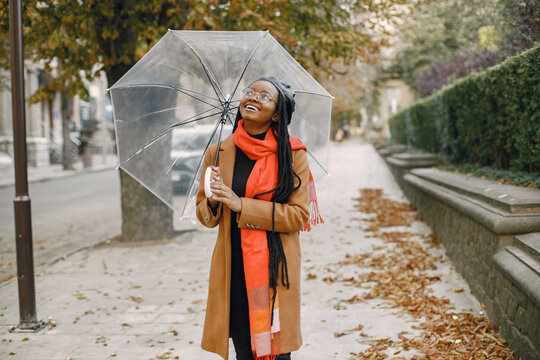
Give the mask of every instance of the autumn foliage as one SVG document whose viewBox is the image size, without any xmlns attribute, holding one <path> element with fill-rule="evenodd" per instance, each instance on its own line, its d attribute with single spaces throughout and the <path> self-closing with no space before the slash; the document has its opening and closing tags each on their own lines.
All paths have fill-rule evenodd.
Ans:
<svg viewBox="0 0 540 360">
<path fill-rule="evenodd" d="M 346 282 L 366 291 L 342 302 L 351 304 L 377 299 L 386 301 L 394 308 L 403 314 L 421 321 L 419 325 L 411 326 L 418 333 L 399 332 L 398 339 L 376 338 L 374 344 L 365 351 L 351 354 L 351 358 L 361 360 L 371 359 L 416 360 L 439 359 L 518 359 L 500 336 L 496 325 L 491 324 L 487 317 L 474 315 L 468 312 L 456 312 L 454 306 L 448 298 L 433 295 L 430 286 L 435 283 L 441 281 L 441 276 L 434 272 L 438 269 L 437 264 L 446 260 L 444 255 L 435 256 L 430 254 L 430 248 L 440 247 L 438 240 L 434 234 L 423 235 L 409 232 L 389 231 L 391 227 L 410 225 L 419 218 L 412 205 L 383 197 L 382 189 L 363 189 L 356 205 L 359 211 L 373 215 L 367 220 L 371 223 L 366 230 L 383 241 L 383 245 L 374 247 L 367 252 L 358 254 L 349 254 L 338 265 L 343 266 L 354 265 L 372 270 L 351 278 L 325 278 L 326 282 Z M 356 331 L 361 331 L 364 327 L 360 324 L 357 328 L 334 334 L 338 337 Z M 367 334 L 360 332 L 361 336 L 369 339 Z M 452 290 L 461 293 L 463 288 Z M 407 351 L 407 358 L 403 353 Z"/>
</svg>

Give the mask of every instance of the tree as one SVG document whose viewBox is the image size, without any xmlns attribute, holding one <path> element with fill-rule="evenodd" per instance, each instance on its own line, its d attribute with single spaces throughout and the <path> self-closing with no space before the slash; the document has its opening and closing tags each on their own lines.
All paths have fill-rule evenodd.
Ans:
<svg viewBox="0 0 540 360">
<path fill-rule="evenodd" d="M 540 0 L 501 0 L 503 4 L 505 16 L 507 19 L 507 26 L 506 31 L 508 40 L 512 42 L 516 49 L 515 53 L 523 51 L 525 49 L 532 47 L 540 41 L 540 15 L 539 11 L 540 5 Z"/>
<path fill-rule="evenodd" d="M 404 22 L 397 36 L 396 46 L 398 49 L 394 61 L 387 71 L 399 74 L 408 83 L 413 85 L 417 72 L 427 68 L 432 62 L 446 60 L 452 58 L 462 49 L 476 43 L 477 32 L 482 26 L 491 25 L 500 20 L 500 5 L 496 2 L 487 2 L 483 0 L 440 0 L 442 1 L 428 2 L 418 7 L 412 16 L 408 17 Z"/>
<path fill-rule="evenodd" d="M 407 0 L 328 0 L 287 1 L 283 0 L 256 0 L 236 1 L 214 0 L 88 0 L 82 2 L 78 0 L 28 0 L 24 9 L 25 25 L 25 42 L 32 60 L 43 64 L 45 71 L 55 75 L 53 80 L 43 86 L 30 99 L 36 101 L 50 98 L 55 91 L 66 91 L 71 95 L 89 96 L 82 79 L 91 80 L 102 70 L 106 73 L 109 84 L 113 84 L 139 59 L 151 48 L 168 29 L 243 30 L 255 30 L 268 29 L 289 52 L 302 64 L 310 70 L 331 63 L 331 59 L 342 59 L 346 64 L 360 59 L 368 60 L 379 48 L 383 42 L 381 37 L 375 37 L 371 31 L 379 19 L 392 19 L 395 5 L 406 4 Z M 169 209 L 131 178 L 121 171 L 123 231 L 124 238 L 139 239 L 168 237 L 172 231 L 172 215 Z M 7 7 L 7 0 L 0 0 L 0 4 Z M 364 21 L 351 21 L 361 16 Z"/>
<path fill-rule="evenodd" d="M 496 64 L 509 57 L 532 46 L 538 41 L 540 34 L 540 21 L 537 0 L 498 0 L 494 1 L 474 0 L 469 1 L 459 0 L 443 0 L 423 4 L 404 25 L 398 37 L 398 41 L 401 45 L 390 66 L 383 71 L 388 76 L 401 78 L 417 91 L 418 97 L 424 97 L 445 85 L 474 71 L 480 70 Z"/>
</svg>

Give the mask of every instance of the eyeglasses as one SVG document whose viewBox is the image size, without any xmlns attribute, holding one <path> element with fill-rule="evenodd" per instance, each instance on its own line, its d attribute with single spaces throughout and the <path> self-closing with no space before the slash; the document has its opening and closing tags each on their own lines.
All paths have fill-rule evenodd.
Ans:
<svg viewBox="0 0 540 360">
<path fill-rule="evenodd" d="M 274 102 L 277 106 L 277 104 L 269 94 L 262 92 L 264 93 L 259 93 L 250 88 L 245 88 L 247 89 L 242 90 L 242 97 L 245 98 L 250 98 L 254 96 L 257 101 L 262 104 L 268 103 L 270 101 Z"/>
</svg>

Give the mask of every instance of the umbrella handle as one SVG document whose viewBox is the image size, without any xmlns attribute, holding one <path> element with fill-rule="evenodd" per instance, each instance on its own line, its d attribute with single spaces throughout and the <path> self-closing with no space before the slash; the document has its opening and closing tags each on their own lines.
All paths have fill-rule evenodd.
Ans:
<svg viewBox="0 0 540 360">
<path fill-rule="evenodd" d="M 212 170 L 210 166 L 208 167 L 207 167 L 205 171 L 204 182 L 204 188 L 206 197 L 210 198 L 213 195 L 210 187 L 211 179 L 211 174 Z"/>
</svg>

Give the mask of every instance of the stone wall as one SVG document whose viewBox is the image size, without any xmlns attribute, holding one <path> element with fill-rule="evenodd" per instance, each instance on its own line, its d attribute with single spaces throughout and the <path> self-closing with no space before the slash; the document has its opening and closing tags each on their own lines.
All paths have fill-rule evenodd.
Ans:
<svg viewBox="0 0 540 360">
<path fill-rule="evenodd" d="M 540 359 L 540 255 L 540 233 L 531 233 L 524 235 L 514 237 L 512 244 L 498 251 L 493 260 L 499 269 L 491 274 L 488 282 L 494 285 L 488 288 L 487 295 L 492 302 L 493 321 L 502 325 L 502 330 L 506 339 L 518 349 L 526 349 L 523 354 L 529 354 L 527 358 Z"/>
<path fill-rule="evenodd" d="M 416 207 L 423 218 L 437 235 L 455 265 L 456 269 L 468 282 L 474 295 L 486 305 L 486 313 L 493 322 L 500 326 L 502 336 L 507 340 L 511 348 L 524 360 L 540 360 L 540 190 L 499 184 L 495 182 L 431 168 L 417 169 L 408 164 L 402 153 L 400 161 L 396 161 L 396 155 L 386 157 L 386 161 L 407 197 Z"/>
<path fill-rule="evenodd" d="M 49 152 L 49 143 L 47 139 L 43 137 L 26 137 L 27 160 L 28 166 L 37 167 L 42 167 L 50 165 Z M 4 152 L 10 156 L 13 160 L 14 155 L 13 150 L 13 137 L 4 136 L 0 136 L 0 151 Z"/>
</svg>

